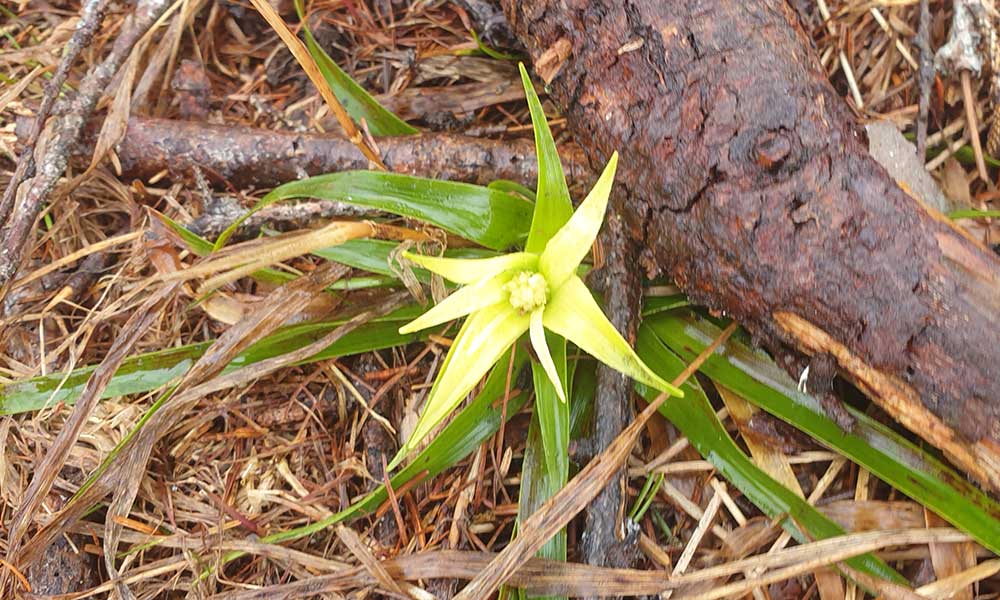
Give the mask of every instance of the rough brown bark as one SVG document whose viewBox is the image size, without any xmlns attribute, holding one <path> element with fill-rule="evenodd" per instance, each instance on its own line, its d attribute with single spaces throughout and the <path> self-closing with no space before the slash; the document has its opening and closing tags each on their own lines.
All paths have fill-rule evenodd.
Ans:
<svg viewBox="0 0 1000 600">
<path fill-rule="evenodd" d="M 616 213 L 611 213 L 599 240 L 603 264 L 589 277 L 589 283 L 605 297 L 604 308 L 611 322 L 629 340 L 634 342 L 642 300 L 641 293 L 641 273 L 634 267 L 638 254 L 636 244 L 629 237 L 622 220 Z M 634 566 L 639 555 L 638 544 L 638 533 L 625 518 L 625 469 L 623 465 L 610 484 L 603 490 L 586 509 L 582 552 L 585 562 L 592 565 L 621 568 Z M 631 382 L 626 376 L 603 364 L 598 367 L 596 396 L 593 417 L 592 453 L 596 455 L 605 450 L 626 427 L 633 418 Z"/>
<path fill-rule="evenodd" d="M 947 453 L 957 464 L 986 485 L 1000 488 L 1000 259 L 904 192 L 867 153 L 863 132 L 828 81 L 791 7 L 782 0 L 539 0 L 532 2 L 503 1 L 508 20 L 531 54 L 554 99 L 565 108 L 571 130 L 594 149 L 593 160 L 604 160 L 614 149 L 623 153 L 618 180 L 628 191 L 618 206 L 636 239 L 646 244 L 645 264 L 669 274 L 696 301 L 736 318 L 787 365 L 802 363 L 789 357 L 829 353 L 848 377 L 902 423 Z"/>
<path fill-rule="evenodd" d="M 133 117 L 116 151 L 125 177 L 147 179 L 163 172 L 172 177 L 193 180 L 196 166 L 213 185 L 243 189 L 249 187 L 272 187 L 304 176 L 354 169 L 368 169 L 368 161 L 349 140 L 339 135 L 297 134 L 242 126 L 220 125 L 173 120 Z M 431 133 L 422 135 L 379 139 L 378 144 L 385 163 L 391 171 L 485 184 L 498 179 L 508 179 L 534 186 L 537 169 L 533 143 L 527 139 L 503 141 L 457 135 Z M 582 152 L 574 145 L 559 148 L 568 178 L 579 180 L 589 173 Z M 89 162 L 89 148 L 80 147 L 76 156 Z"/>
</svg>

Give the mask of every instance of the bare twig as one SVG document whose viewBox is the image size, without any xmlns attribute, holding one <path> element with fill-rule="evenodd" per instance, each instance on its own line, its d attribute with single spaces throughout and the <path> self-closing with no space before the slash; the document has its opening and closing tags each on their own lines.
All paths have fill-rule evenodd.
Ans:
<svg viewBox="0 0 1000 600">
<path fill-rule="evenodd" d="M 26 242 L 36 219 L 45 201 L 66 169 L 70 152 L 80 136 L 85 124 L 94 110 L 99 99 L 138 41 L 168 8 L 170 0 L 142 0 L 124 26 L 109 55 L 82 80 L 77 96 L 69 103 L 69 109 L 59 124 L 54 138 L 43 156 L 37 176 L 22 185 L 29 186 L 18 201 L 19 192 L 15 191 L 13 206 L 9 218 L 0 230 L 0 301 L 6 295 L 7 285 L 19 267 Z"/>
<path fill-rule="evenodd" d="M 350 141 L 340 135 L 295 133 L 235 125 L 218 125 L 173 120 L 132 117 L 117 150 L 123 176 L 156 182 L 164 177 L 196 181 L 196 172 L 201 171 L 209 183 L 218 188 L 272 187 L 308 175 L 367 168 L 368 160 Z M 533 142 L 528 139 L 496 140 L 451 134 L 428 133 L 419 135 L 381 138 L 379 144 L 385 164 L 391 171 L 482 184 L 502 178 L 533 186 L 538 175 Z M 583 152 L 576 144 L 560 144 L 559 151 L 569 183 L 587 183 L 591 175 Z M 88 133 L 78 149 L 81 166 L 88 165 L 91 137 Z M 24 129 L 19 122 L 18 133 Z"/>
<path fill-rule="evenodd" d="M 42 101 L 35 116 L 29 133 L 24 143 L 24 149 L 19 157 L 17 167 L 0 201 L 0 223 L 5 222 L 12 210 L 17 189 L 24 180 L 35 175 L 34 151 L 46 121 L 73 64 L 82 49 L 89 44 L 103 19 L 109 4 L 108 0 L 87 0 L 82 6 L 79 20 L 58 67 L 52 78 L 47 83 Z"/>
<path fill-rule="evenodd" d="M 920 8 L 919 27 L 916 41 L 920 52 L 919 87 L 919 113 L 917 121 L 917 153 L 922 161 L 926 159 L 927 125 L 931 85 L 935 75 L 933 57 L 930 44 L 930 23 L 929 0 L 920 0 Z"/>
</svg>

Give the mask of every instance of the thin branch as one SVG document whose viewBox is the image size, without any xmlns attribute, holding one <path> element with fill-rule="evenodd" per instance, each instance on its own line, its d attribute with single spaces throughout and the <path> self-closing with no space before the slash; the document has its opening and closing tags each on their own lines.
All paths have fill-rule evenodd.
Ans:
<svg viewBox="0 0 1000 600">
<path fill-rule="evenodd" d="M 70 152 L 79 139 L 83 130 L 105 89 L 130 54 L 134 46 L 168 8 L 170 0 L 141 0 L 116 40 L 110 53 L 105 60 L 87 74 L 80 85 L 78 93 L 68 104 L 68 110 L 61 120 L 54 138 L 46 150 L 36 177 L 22 184 L 29 187 L 18 202 L 16 191 L 11 213 L 0 231 L 0 302 L 5 297 L 8 283 L 18 270 L 27 241 L 39 212 L 66 169 Z"/>
</svg>

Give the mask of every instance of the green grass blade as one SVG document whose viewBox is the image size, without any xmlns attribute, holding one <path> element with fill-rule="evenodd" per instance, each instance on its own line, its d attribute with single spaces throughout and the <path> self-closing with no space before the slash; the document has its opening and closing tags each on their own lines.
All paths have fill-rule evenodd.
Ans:
<svg viewBox="0 0 1000 600">
<path fill-rule="evenodd" d="M 796 383 L 769 358 L 731 338 L 703 364 L 701 371 L 717 383 L 732 390 L 761 408 L 796 427 L 865 468 L 909 497 L 932 510 L 959 529 L 967 533 L 992 551 L 1000 553 L 1000 505 L 951 469 L 895 432 L 851 407 L 846 407 L 857 421 L 853 431 L 845 432 L 827 416 L 817 400 L 797 390 Z M 646 322 L 665 344 L 685 360 L 691 360 L 719 334 L 719 328 L 690 314 L 660 314 Z"/>
<path fill-rule="evenodd" d="M 841 527 L 762 471 L 738 448 L 717 418 L 715 412 L 703 391 L 692 379 L 682 387 L 686 395 L 682 398 L 671 398 L 661 406 L 660 412 L 674 424 L 689 440 L 693 447 L 765 514 L 772 518 L 787 515 L 781 525 L 800 542 L 834 537 L 845 533 Z M 664 379 L 671 380 L 684 370 L 686 363 L 675 355 L 659 340 L 651 327 L 645 323 L 640 327 L 636 348 L 641 358 Z M 882 561 L 871 555 L 862 555 L 846 561 L 852 567 L 874 576 L 905 584 L 906 580 Z M 650 402 L 659 395 L 657 391 L 637 383 L 637 389 Z"/>
<path fill-rule="evenodd" d="M 568 452 L 571 429 L 570 404 L 560 399 L 551 380 L 537 360 L 531 360 L 532 376 L 535 394 L 534 411 L 529 429 L 521 473 L 521 483 L 518 508 L 518 523 L 523 522 L 535 512 L 567 483 L 569 474 L 569 459 Z M 565 397 L 572 398 L 572 393 L 567 365 L 566 339 L 546 331 L 546 341 L 554 362 L 559 381 L 563 383 Z M 565 530 L 561 530 L 542 547 L 536 556 L 565 562 L 567 550 L 567 536 Z M 563 597 L 545 597 L 555 599 Z"/>
<path fill-rule="evenodd" d="M 327 83 L 348 114 L 359 123 L 364 119 L 371 134 L 377 137 L 419 134 L 419 130 L 411 126 L 383 106 L 336 64 L 334 60 L 322 49 L 314 37 L 306 21 L 301 0 L 296 0 L 295 7 L 302 25 L 306 46 Z"/>
<path fill-rule="evenodd" d="M 538 165 L 537 199 L 526 248 L 528 252 L 541 253 L 550 238 L 569 220 L 573 213 L 573 208 L 563 170 L 553 137 L 540 102 L 529 76 L 523 64 L 518 64 L 533 124 Z"/>
<path fill-rule="evenodd" d="M 399 245 L 397 242 L 383 240 L 361 239 L 347 241 L 340 245 L 315 251 L 311 254 L 373 273 L 396 277 L 390 265 L 390 257 Z M 497 252 L 475 248 L 458 248 L 445 250 L 444 257 L 469 259 L 476 258 L 489 258 L 498 256 Z M 430 272 L 422 268 L 414 268 L 413 272 L 419 281 L 426 283 L 430 281 Z"/>
<path fill-rule="evenodd" d="M 125 360 L 102 394 L 102 398 L 149 392 L 168 384 L 187 371 L 202 354 L 211 346 L 212 342 L 202 342 L 171 349 L 139 355 Z M 61 372 L 9 384 L 0 388 L 0 415 L 11 415 L 40 409 L 57 402 L 75 403 L 96 366 L 88 366 L 74 370 L 67 377 Z M 420 313 L 422 307 L 409 307 L 362 325 L 310 360 L 314 361 L 392 347 L 421 339 L 421 334 L 402 335 L 398 333 L 398 327 Z M 346 322 L 346 320 L 333 320 L 323 322 L 297 325 L 285 328 L 253 345 L 226 367 L 226 372 L 297 349 L 314 341 Z"/>
<path fill-rule="evenodd" d="M 554 386 L 539 363 L 532 360 L 532 370 L 535 395 L 535 412 L 539 415 L 547 475 L 553 483 L 552 490 L 557 491 L 566 483 L 569 470 L 570 410 L 569 401 L 565 402 L 560 399 Z M 563 384 L 565 397 L 569 398 L 571 393 L 568 383 L 566 349 L 566 339 L 550 332 L 546 332 L 545 336 L 560 380 Z"/>
<path fill-rule="evenodd" d="M 487 187 L 517 195 L 519 195 L 532 202 L 536 202 L 536 195 L 535 191 L 517 182 L 504 179 L 500 179 L 490 182 Z"/>
<path fill-rule="evenodd" d="M 423 221 L 494 250 L 502 250 L 524 241 L 531 219 L 532 205 L 520 197 L 503 191 L 466 183 L 428 179 L 406 175 L 368 171 L 347 171 L 323 175 L 288 183 L 277 188 L 265 196 L 253 210 L 257 210 L 276 202 L 305 197 L 339 201 L 358 206 L 375 209 Z M 239 221 L 221 235 L 215 246 L 219 247 L 239 225 Z"/>
<path fill-rule="evenodd" d="M 474 30 L 469 30 L 477 46 L 479 52 L 491 58 L 498 60 L 510 61 L 519 60 L 520 56 L 502 52 L 492 48 L 485 44 Z"/>
<path fill-rule="evenodd" d="M 955 210 L 948 213 L 948 217 L 951 219 L 974 218 L 1000 218 L 1000 210 L 960 209 L 962 210 Z"/>
<path fill-rule="evenodd" d="M 644 300 L 642 311 L 642 317 L 647 318 L 655 314 L 689 306 L 690 303 L 685 294 L 672 294 L 674 295 L 649 297 Z"/>
<path fill-rule="evenodd" d="M 560 483 L 552 478 L 546 465 L 547 457 L 538 411 L 536 408 L 531 420 L 521 469 L 520 488 L 518 503 L 518 523 L 523 522 L 535 512 L 565 484 L 565 479 Z M 536 555 L 541 558 L 565 561 L 567 550 L 567 536 L 564 528 L 547 541 Z M 543 373 L 532 365 L 537 394 L 539 375 L 552 387 Z M 554 402 L 563 404 L 552 392 Z"/>
</svg>

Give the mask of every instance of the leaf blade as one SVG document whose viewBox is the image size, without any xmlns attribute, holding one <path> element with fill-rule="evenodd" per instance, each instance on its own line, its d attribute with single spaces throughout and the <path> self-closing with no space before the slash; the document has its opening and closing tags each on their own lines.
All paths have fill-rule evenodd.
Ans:
<svg viewBox="0 0 1000 600">
<path fill-rule="evenodd" d="M 371 134 L 377 137 L 383 137 L 419 134 L 419 130 L 408 124 L 383 106 L 341 68 L 322 48 L 313 35 L 305 18 L 302 0 L 296 0 L 295 7 L 302 25 L 307 50 L 313 58 L 326 82 L 352 119 L 359 123 L 363 118 Z"/>
<path fill-rule="evenodd" d="M 503 191 L 461 182 L 435 180 L 400 174 L 369 171 L 347 171 L 318 176 L 288 183 L 274 189 L 257 204 L 251 213 L 276 202 L 297 198 L 310 197 L 326 200 L 335 200 L 423 221 L 494 250 L 502 250 L 523 241 L 530 225 L 531 205 L 523 199 Z M 229 230 L 235 230 L 238 222 Z"/>
<path fill-rule="evenodd" d="M 847 433 L 829 418 L 815 399 L 798 391 L 795 382 L 772 361 L 731 338 L 701 366 L 702 372 L 761 408 L 798 428 L 862 466 L 906 495 L 929 508 L 994 552 L 1000 553 L 1000 503 L 992 500 L 960 475 L 892 430 L 850 407 L 845 407 L 856 420 L 854 430 Z M 710 323 L 685 314 L 664 313 L 646 320 L 648 325 L 664 343 L 683 359 L 697 353 L 718 329 Z"/>
<path fill-rule="evenodd" d="M 573 209 L 564 173 L 554 140 L 539 99 L 523 63 L 518 64 L 533 125 L 538 166 L 538 178 L 535 207 L 526 248 L 528 252 L 540 253 L 548 241 L 571 216 Z"/>
</svg>

